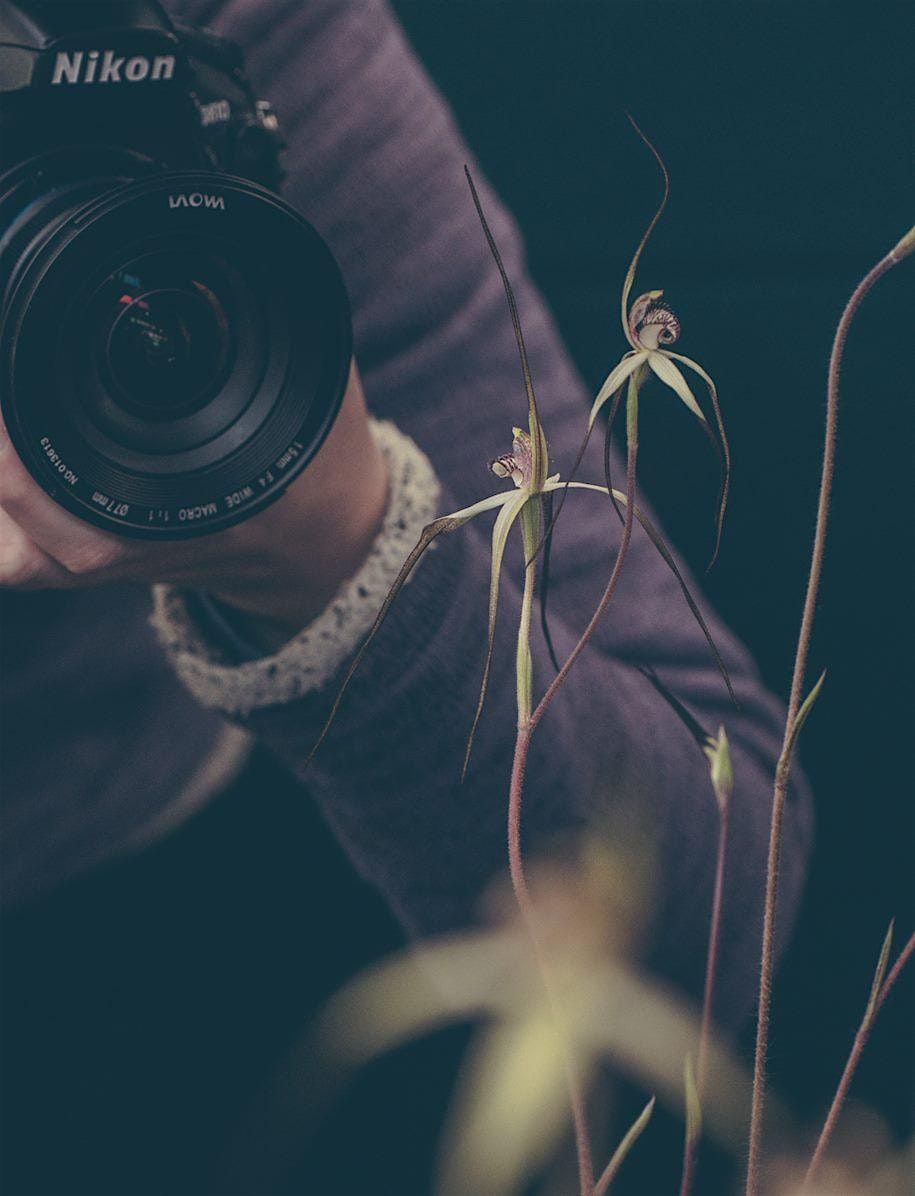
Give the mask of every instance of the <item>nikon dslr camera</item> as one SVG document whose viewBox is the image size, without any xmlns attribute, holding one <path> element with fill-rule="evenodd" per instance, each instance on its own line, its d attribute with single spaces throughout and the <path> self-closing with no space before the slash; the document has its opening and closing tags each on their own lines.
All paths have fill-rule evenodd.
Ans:
<svg viewBox="0 0 915 1196">
<path fill-rule="evenodd" d="M 155 0 L 0 0 L 0 401 L 9 436 L 33 477 L 55 501 L 88 522 L 128 536 L 179 539 L 234 525 L 276 499 L 318 451 L 338 411 L 347 382 L 352 346 L 349 308 L 340 273 L 328 248 L 307 221 L 278 197 L 280 136 L 272 109 L 252 96 L 237 47 L 206 33 L 175 26 Z"/>
</svg>

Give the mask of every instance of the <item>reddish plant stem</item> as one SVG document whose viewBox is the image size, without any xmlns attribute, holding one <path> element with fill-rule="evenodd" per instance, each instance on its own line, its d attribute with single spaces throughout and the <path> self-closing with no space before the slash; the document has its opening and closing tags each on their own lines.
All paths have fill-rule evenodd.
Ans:
<svg viewBox="0 0 915 1196">
<path fill-rule="evenodd" d="M 716 867 L 704 988 L 702 1013 L 697 1054 L 697 1072 L 696 1085 L 701 1107 L 706 1085 L 718 957 L 724 901 L 724 882 L 729 828 L 730 800 L 725 800 L 720 809 Z M 694 1181 L 699 1141 L 695 1138 L 686 1142 L 680 1196 L 689 1196 Z"/>
<path fill-rule="evenodd" d="M 526 881 L 521 848 L 521 813 L 524 778 L 532 730 L 531 720 L 518 726 L 510 787 L 508 823 L 508 850 L 511 881 L 518 906 L 534 947 L 548 999 L 562 1035 L 567 1038 L 561 1006 L 552 975 L 547 955 L 543 948 L 537 923 L 535 907 Z M 584 1099 L 573 1059 L 566 1050 L 565 1069 L 573 1120 L 578 1161 L 581 1196 L 592 1196 L 594 1189 L 594 1177 Z"/>
<path fill-rule="evenodd" d="M 598 605 L 585 630 L 569 656 L 547 689 L 531 716 L 530 723 L 531 731 L 535 728 L 592 636 L 614 594 L 620 579 L 630 543 L 634 524 L 637 455 L 638 451 L 637 394 L 642 371 L 638 369 L 634 375 L 627 410 L 627 500 L 625 517 L 620 545 L 610 578 Z"/>
<path fill-rule="evenodd" d="M 516 900 L 534 944 L 548 997 L 560 1022 L 561 1018 L 548 964 L 539 939 L 534 906 L 525 879 L 521 849 L 521 814 L 524 779 L 531 738 L 537 724 L 590 638 L 616 589 L 631 538 L 634 519 L 637 451 L 638 447 L 638 379 L 632 378 L 627 416 L 627 511 L 620 546 L 608 584 L 597 608 L 582 636 L 535 709 L 527 719 L 519 720 L 513 764 L 509 799 L 508 840 L 510 873 Z M 566 1069 L 575 1131 L 582 1196 L 593 1196 L 594 1179 L 584 1105 L 572 1062 L 567 1058 Z"/>
<path fill-rule="evenodd" d="M 850 1053 L 822 1129 L 801 1188 L 801 1192 L 807 1191 L 812 1184 L 821 1165 L 837 1123 L 862 1054 L 879 1011 L 907 963 L 915 951 L 915 932 L 903 949 L 881 987 L 873 1003 L 866 1011 L 858 1030 Z"/>
<path fill-rule="evenodd" d="M 746 1185 L 746 1196 L 758 1196 L 761 1178 L 761 1155 L 766 1078 L 766 1060 L 769 1032 L 775 940 L 775 926 L 783 814 L 790 775 L 794 724 L 800 706 L 823 564 L 836 452 L 840 368 L 847 332 L 864 298 L 879 278 L 903 257 L 898 247 L 875 265 L 858 285 L 848 302 L 837 328 L 829 363 L 824 451 L 814 541 L 804 607 L 796 654 L 783 744 L 776 770 L 771 818 L 763 928 L 755 1057 Z"/>
</svg>

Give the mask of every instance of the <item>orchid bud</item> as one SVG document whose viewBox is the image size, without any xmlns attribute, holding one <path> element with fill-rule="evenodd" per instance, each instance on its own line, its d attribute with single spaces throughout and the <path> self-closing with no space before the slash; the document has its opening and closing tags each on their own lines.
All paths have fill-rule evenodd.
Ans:
<svg viewBox="0 0 915 1196">
<path fill-rule="evenodd" d="M 713 787 L 720 810 L 723 812 L 729 804 L 734 788 L 734 778 L 728 740 L 724 728 L 720 725 L 717 739 L 710 738 L 704 750 L 710 764 L 710 773 Z"/>
</svg>

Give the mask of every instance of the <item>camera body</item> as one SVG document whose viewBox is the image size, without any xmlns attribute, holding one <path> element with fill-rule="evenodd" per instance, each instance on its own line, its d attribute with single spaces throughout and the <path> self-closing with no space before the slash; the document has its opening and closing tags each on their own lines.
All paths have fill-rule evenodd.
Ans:
<svg viewBox="0 0 915 1196">
<path fill-rule="evenodd" d="M 270 105 L 253 97 L 237 46 L 208 33 L 175 26 L 154 0 L 15 0 L 0 0 L 0 401 L 11 440 L 34 478 L 56 501 L 82 518 L 125 535 L 171 539 L 206 533 L 239 522 L 278 497 L 316 454 L 343 401 L 352 351 L 351 321 L 344 285 L 331 253 L 315 230 L 275 193 L 282 180 L 279 127 Z"/>
</svg>

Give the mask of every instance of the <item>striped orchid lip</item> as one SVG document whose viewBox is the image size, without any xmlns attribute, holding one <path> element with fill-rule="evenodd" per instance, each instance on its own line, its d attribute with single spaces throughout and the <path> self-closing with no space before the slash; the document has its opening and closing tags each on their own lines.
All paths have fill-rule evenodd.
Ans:
<svg viewBox="0 0 915 1196">
<path fill-rule="evenodd" d="M 499 478 L 510 478 L 518 489 L 532 484 L 532 453 L 530 435 L 519 428 L 514 427 L 512 452 L 498 457 L 490 462 L 490 471 Z"/>
<path fill-rule="evenodd" d="M 678 317 L 667 304 L 658 302 L 663 295 L 662 289 L 645 293 L 635 300 L 629 312 L 628 327 L 632 343 L 642 348 L 653 350 L 664 344 L 673 344 L 679 339 L 681 327 Z"/>
</svg>

